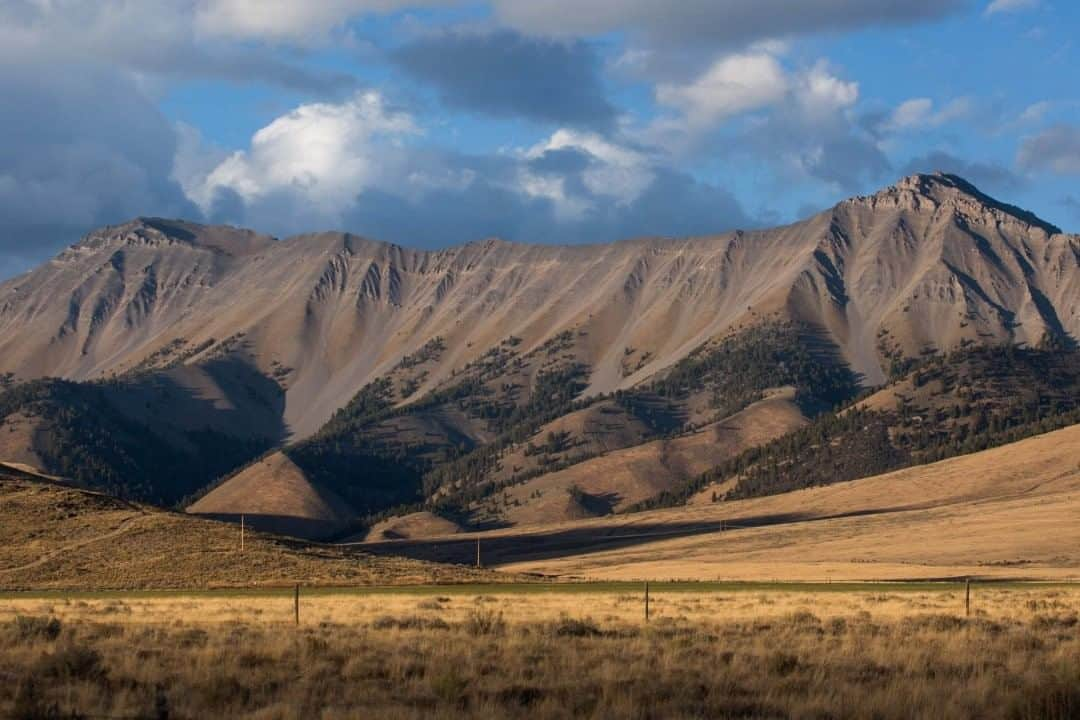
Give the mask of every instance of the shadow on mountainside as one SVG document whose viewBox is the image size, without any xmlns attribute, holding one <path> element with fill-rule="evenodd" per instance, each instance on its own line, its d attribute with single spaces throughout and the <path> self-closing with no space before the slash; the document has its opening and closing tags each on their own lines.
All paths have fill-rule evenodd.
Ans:
<svg viewBox="0 0 1080 720">
<path fill-rule="evenodd" d="M 547 560 L 624 549 L 666 540 L 806 522 L 812 522 L 928 509 L 932 504 L 908 504 L 821 515 L 810 513 L 785 513 L 745 516 L 695 522 L 651 522 L 620 526 L 589 526 L 545 532 L 530 532 L 526 530 L 518 535 L 501 534 L 480 537 L 482 563 L 489 567 L 521 562 Z M 427 540 L 400 540 L 355 544 L 359 548 L 375 555 L 392 556 L 454 564 L 476 564 L 477 536 L 463 538 L 442 538 Z"/>
<path fill-rule="evenodd" d="M 129 376 L 103 386 L 110 402 L 123 414 L 145 425 L 168 440 L 189 449 L 196 433 L 207 432 L 239 438 L 260 438 L 271 444 L 279 444 L 287 438 L 288 430 L 284 422 L 285 395 L 278 383 L 239 359 L 224 356 L 192 365 Z"/>
<path fill-rule="evenodd" d="M 192 513 L 192 516 L 241 525 L 241 516 L 246 529 L 300 540 L 323 541 L 341 532 L 344 525 L 330 522 L 325 519 L 283 515 L 244 513 L 243 517 L 240 513 Z"/>
</svg>

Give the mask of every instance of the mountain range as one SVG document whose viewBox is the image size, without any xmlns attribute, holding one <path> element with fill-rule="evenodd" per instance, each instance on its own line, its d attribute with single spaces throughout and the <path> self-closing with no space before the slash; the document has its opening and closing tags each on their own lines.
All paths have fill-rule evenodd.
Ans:
<svg viewBox="0 0 1080 720">
<path fill-rule="evenodd" d="M 958 176 L 919 174 L 786 227 L 690 238 L 644 238 L 597 246 L 530 245 L 491 239 L 437 251 L 419 251 L 343 233 L 315 233 L 280 240 L 248 230 L 147 217 L 94 231 L 47 263 L 0 286 L 0 460 L 23 463 L 135 500 L 182 506 L 212 517 L 246 516 L 270 529 L 311 537 L 401 536 L 601 515 L 674 502 L 719 501 L 878 472 L 984 447 L 1073 419 L 1080 394 L 1075 338 L 1080 337 L 1080 238 L 984 194 Z"/>
</svg>

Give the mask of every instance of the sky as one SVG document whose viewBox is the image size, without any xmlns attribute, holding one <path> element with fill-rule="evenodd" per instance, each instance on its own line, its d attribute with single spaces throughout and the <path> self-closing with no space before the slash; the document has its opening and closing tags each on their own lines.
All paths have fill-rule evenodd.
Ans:
<svg viewBox="0 0 1080 720">
<path fill-rule="evenodd" d="M 1060 0 L 418 0 L 1 0 L 0 16 L 0 279 L 28 270 L 95 228 L 145 215 L 245 226 L 280 237 L 319 230 L 344 230 L 413 247 L 438 248 L 490 237 L 549 243 L 605 242 L 643 235 L 681 236 L 790 223 L 851 196 L 869 194 L 913 172 L 945 171 L 960 174 L 989 194 L 1031 210 L 1067 231 L 1080 229 L 1080 2 Z"/>
</svg>

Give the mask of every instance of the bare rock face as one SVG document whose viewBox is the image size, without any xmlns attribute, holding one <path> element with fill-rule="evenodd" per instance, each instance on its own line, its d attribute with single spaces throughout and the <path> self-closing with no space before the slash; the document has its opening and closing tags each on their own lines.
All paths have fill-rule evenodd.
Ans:
<svg viewBox="0 0 1080 720">
<path fill-rule="evenodd" d="M 770 319 L 795 319 L 823 329 L 823 337 L 870 384 L 882 381 L 890 354 L 914 355 L 926 349 L 947 350 L 965 343 L 1039 343 L 1049 337 L 1080 337 L 1080 241 L 1030 214 L 987 197 L 958 177 L 938 174 L 912 176 L 872 196 L 852 199 L 802 222 L 778 229 L 674 240 L 657 238 L 575 247 L 524 245 L 491 239 L 429 253 L 334 232 L 277 240 L 245 230 L 147 218 L 94 232 L 44 266 L 0 285 L 0 375 L 9 371 L 21 380 L 50 375 L 82 380 L 139 370 L 198 367 L 223 360 L 275 381 L 284 390 L 283 421 L 294 439 L 311 435 L 362 387 L 438 336 L 446 348 L 415 380 L 416 399 L 512 335 L 526 352 L 567 331 L 574 333 L 579 359 L 590 367 L 587 394 L 630 388 L 676 362 L 703 342 Z M 209 390 L 224 403 L 238 394 Z"/>
<path fill-rule="evenodd" d="M 0 285 L 0 362 L 21 378 L 56 376 L 78 379 L 100 377 L 131 368 L 142 359 L 164 351 L 169 342 L 174 342 L 173 327 L 213 301 L 213 290 L 247 258 L 272 244 L 272 239 L 249 231 L 151 219 L 140 219 L 96 231 L 33 272 Z"/>
<path fill-rule="evenodd" d="M 872 196 L 845 201 L 830 212 L 830 225 L 814 252 L 814 259 L 791 295 L 790 312 L 827 326 L 855 367 L 872 381 L 881 379 L 875 367 L 883 351 L 915 355 L 926 349 L 949 350 L 963 343 L 1026 343 L 1034 346 L 1049 337 L 1075 336 L 1080 329 L 1080 316 L 1076 314 L 1078 240 L 1022 210 L 996 202 L 956 176 L 914 175 Z"/>
</svg>

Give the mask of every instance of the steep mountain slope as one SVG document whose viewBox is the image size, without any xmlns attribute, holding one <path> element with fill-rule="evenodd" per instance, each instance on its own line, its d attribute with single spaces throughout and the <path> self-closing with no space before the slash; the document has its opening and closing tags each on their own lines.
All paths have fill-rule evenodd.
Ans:
<svg viewBox="0 0 1080 720">
<path fill-rule="evenodd" d="M 844 202 L 831 211 L 830 227 L 814 249 L 811 269 L 800 277 L 788 299 L 792 314 L 826 326 L 854 367 L 874 383 L 883 379 L 874 351 L 915 357 L 927 348 L 946 352 L 968 341 L 985 344 L 1024 343 L 1037 346 L 1047 338 L 1076 337 L 1080 331 L 1080 312 L 1076 304 L 1080 287 L 1080 238 L 1061 234 L 1058 229 L 1025 212 L 990 199 L 958 177 L 945 175 L 910 177 L 876 195 Z"/>
<path fill-rule="evenodd" d="M 678 487 L 749 448 L 756 447 L 802 427 L 808 421 L 794 402 L 794 391 L 790 388 L 779 391 L 731 416 L 674 437 L 657 439 L 611 451 L 555 471 L 512 485 L 476 504 L 473 516 L 475 522 L 519 525 L 593 516 L 619 512 Z"/>
<path fill-rule="evenodd" d="M 0 285 L 0 360 L 4 369 L 23 379 L 52 376 L 78 380 L 104 377 L 140 365 L 174 358 L 181 353 L 173 331 L 177 325 L 209 310 L 218 300 L 213 291 L 256 253 L 271 246 L 274 240 L 249 231 L 154 219 L 140 219 L 129 223 L 96 231 L 34 271 Z"/>
<path fill-rule="evenodd" d="M 765 323 L 701 347 L 646 384 L 611 395 L 584 396 L 588 368 L 579 359 L 580 334 L 561 333 L 535 351 L 520 354 L 509 340 L 457 374 L 454 381 L 403 407 L 392 403 L 399 389 L 393 373 L 366 387 L 315 436 L 284 451 L 313 481 L 336 492 L 362 514 L 374 514 L 396 504 L 404 511 L 434 508 L 471 523 L 508 522 L 506 488 L 589 461 L 608 451 L 666 437 L 672 441 L 644 447 L 644 455 L 671 466 L 662 476 L 638 482 L 634 473 L 621 473 L 627 484 L 619 494 L 610 487 L 603 491 L 613 502 L 563 502 L 563 511 L 573 517 L 600 512 L 625 504 L 613 501 L 614 495 L 644 499 L 665 489 L 710 457 L 719 461 L 740 450 L 742 433 L 722 433 L 729 442 L 701 444 L 702 436 L 679 438 L 735 414 L 782 386 L 788 386 L 794 426 L 808 413 L 813 414 L 850 398 L 858 388 L 852 373 L 829 352 L 805 348 L 806 331 L 788 323 Z M 253 465 L 225 483 L 247 483 L 261 471 Z M 503 511 L 492 499 L 503 490 Z M 604 429 L 599 442 L 593 431 Z"/>
<path fill-rule="evenodd" d="M 500 490 L 619 453 L 693 444 L 692 432 L 742 411 L 779 387 L 792 386 L 801 423 L 900 373 L 928 354 L 1002 343 L 1071 347 L 1080 333 L 1080 241 L 1023 211 L 995 201 L 953 175 L 918 175 L 785 228 L 685 239 L 641 239 L 606 245 L 566 247 L 526 245 L 490 240 L 434 252 L 416 251 L 334 232 L 275 240 L 246 231 L 147 218 L 103 229 L 33 272 L 0 285 L 0 377 L 6 385 L 52 374 L 75 380 L 107 380 L 109 406 L 173 448 L 194 453 L 190 435 L 202 428 L 228 437 L 287 445 L 278 461 L 295 466 L 309 485 L 334 494 L 355 514 L 379 513 L 397 505 L 438 505 L 471 512 Z M 40 432 L 15 406 L 7 415 L 12 459 Z M 228 481 L 257 489 L 258 464 Z M 244 463 L 257 453 L 245 452 L 228 464 Z"/>
<path fill-rule="evenodd" d="M 859 478 L 981 450 L 1080 422 L 1080 352 L 1075 350 L 1027 349 L 1008 346 L 976 347 L 921 359 L 917 368 L 895 382 L 838 413 L 825 415 L 799 431 L 749 450 L 645 504 L 678 504 L 691 498 L 703 501 L 706 494 L 712 501 L 769 495 Z"/>
</svg>

